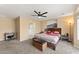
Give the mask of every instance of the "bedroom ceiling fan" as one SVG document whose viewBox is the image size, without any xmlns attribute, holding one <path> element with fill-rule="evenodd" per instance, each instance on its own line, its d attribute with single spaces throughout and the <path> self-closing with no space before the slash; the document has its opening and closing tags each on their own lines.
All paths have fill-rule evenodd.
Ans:
<svg viewBox="0 0 79 59">
<path fill-rule="evenodd" d="M 48 17 L 47 16 L 43 16 L 49 12 L 43 12 L 45 13 L 38 12 L 34 10 L 34 12 L 37 14 L 35 15 L 31 15 L 34 16 L 38 16 L 38 18 L 44 17 Z"/>
</svg>

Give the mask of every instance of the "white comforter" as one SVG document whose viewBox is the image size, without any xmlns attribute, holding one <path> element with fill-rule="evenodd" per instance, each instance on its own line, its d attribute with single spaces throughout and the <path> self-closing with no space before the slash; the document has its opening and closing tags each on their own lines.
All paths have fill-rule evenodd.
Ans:
<svg viewBox="0 0 79 59">
<path fill-rule="evenodd" d="M 49 42 L 56 44 L 59 40 L 59 37 L 61 36 L 54 36 L 48 35 L 44 33 L 40 34 L 37 34 L 34 36 L 38 38 L 46 41 Z"/>
</svg>

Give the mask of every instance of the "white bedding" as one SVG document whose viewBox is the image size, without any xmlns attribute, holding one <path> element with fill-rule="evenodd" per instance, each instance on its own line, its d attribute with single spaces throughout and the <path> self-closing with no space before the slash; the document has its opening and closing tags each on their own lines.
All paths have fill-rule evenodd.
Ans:
<svg viewBox="0 0 79 59">
<path fill-rule="evenodd" d="M 49 42 L 56 44 L 59 40 L 59 37 L 61 36 L 54 36 L 48 35 L 44 33 L 40 34 L 37 34 L 34 36 L 38 38 L 46 41 Z"/>
</svg>

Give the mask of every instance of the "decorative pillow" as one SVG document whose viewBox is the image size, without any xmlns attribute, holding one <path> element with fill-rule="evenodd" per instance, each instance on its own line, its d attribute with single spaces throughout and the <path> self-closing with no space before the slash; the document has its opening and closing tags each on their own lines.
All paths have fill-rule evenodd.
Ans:
<svg viewBox="0 0 79 59">
<path fill-rule="evenodd" d="M 52 35 L 55 33 L 51 32 L 51 36 Z"/>
<path fill-rule="evenodd" d="M 58 36 L 59 34 L 58 30 L 57 32 L 51 32 L 50 36 L 51 35 L 54 36 Z"/>
<path fill-rule="evenodd" d="M 59 32 L 58 31 L 54 31 L 54 34 L 59 34 Z"/>
<path fill-rule="evenodd" d="M 51 31 L 47 31 L 46 34 L 50 35 L 51 33 Z"/>
</svg>

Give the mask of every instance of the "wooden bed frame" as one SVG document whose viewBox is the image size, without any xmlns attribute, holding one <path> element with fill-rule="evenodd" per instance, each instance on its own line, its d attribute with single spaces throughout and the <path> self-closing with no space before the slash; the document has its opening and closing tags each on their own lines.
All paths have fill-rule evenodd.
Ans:
<svg viewBox="0 0 79 59">
<path fill-rule="evenodd" d="M 59 38 L 59 40 L 56 44 L 48 42 L 47 43 L 47 47 L 52 48 L 50 49 L 56 50 L 56 46 L 60 40 Z M 45 29 L 45 31 L 52 31 L 50 32 L 58 31 L 60 34 L 61 36 L 61 28 L 47 28 L 49 29 Z"/>
<path fill-rule="evenodd" d="M 58 40 L 57 44 L 52 44 L 54 43 L 47 42 L 47 46 L 52 49 L 55 50 L 56 50 L 56 45 L 57 45 L 59 41 Z M 50 32 L 57 31 L 60 33 L 61 36 L 61 28 L 49 28 L 45 30 L 48 31 L 52 31 Z"/>
<path fill-rule="evenodd" d="M 50 32 L 58 31 L 61 35 L 61 28 L 48 28 L 44 30 L 47 31 L 52 31 Z"/>
</svg>

